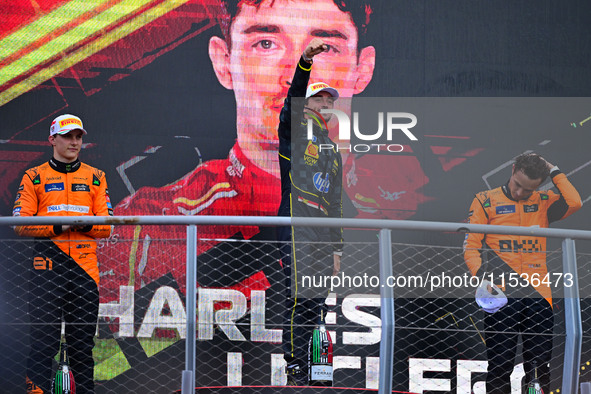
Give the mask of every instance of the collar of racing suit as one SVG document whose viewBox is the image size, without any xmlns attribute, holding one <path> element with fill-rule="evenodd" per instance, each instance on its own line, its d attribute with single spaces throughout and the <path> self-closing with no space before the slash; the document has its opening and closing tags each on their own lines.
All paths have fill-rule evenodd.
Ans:
<svg viewBox="0 0 591 394">
<path fill-rule="evenodd" d="M 61 162 L 52 157 L 49 161 L 49 165 L 55 170 L 62 173 L 68 173 L 77 171 L 80 167 L 81 162 L 77 158 L 74 162 L 68 163 Z"/>
<path fill-rule="evenodd" d="M 511 194 L 509 190 L 509 181 L 507 181 L 505 185 L 502 186 L 502 190 L 506 197 L 513 201 L 517 201 L 516 202 L 518 201 L 513 198 L 512 198 Z"/>
<path fill-rule="evenodd" d="M 307 118 L 303 117 L 301 120 L 301 126 L 303 127 L 307 127 L 307 123 L 311 118 L 312 122 L 313 128 L 314 131 L 319 130 L 319 132 L 326 134 L 328 134 L 328 129 L 321 124 L 317 117 L 320 117 L 324 123 L 325 126 L 327 126 L 326 122 L 320 113 L 311 109 L 307 107 L 304 107 L 304 109 L 307 109 L 313 112 L 314 115 L 316 115 L 315 117 Z"/>
</svg>

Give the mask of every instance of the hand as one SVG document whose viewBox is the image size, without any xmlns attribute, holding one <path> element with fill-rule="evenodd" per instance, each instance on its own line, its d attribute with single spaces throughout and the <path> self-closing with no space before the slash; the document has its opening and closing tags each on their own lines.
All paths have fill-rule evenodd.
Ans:
<svg viewBox="0 0 591 394">
<path fill-rule="evenodd" d="M 331 275 L 336 276 L 340 272 L 341 262 L 341 256 L 336 254 L 333 254 L 333 274 Z"/>
<path fill-rule="evenodd" d="M 322 40 L 322 39 L 315 37 L 317 38 L 313 38 L 307 46 L 304 51 L 304 55 L 308 58 L 312 58 L 316 55 L 324 51 L 328 51 L 328 45 L 325 44 Z"/>
<path fill-rule="evenodd" d="M 550 170 L 555 166 L 552 164 L 544 158 L 540 156 L 541 159 L 544 160 L 547 166 L 548 170 Z"/>
<path fill-rule="evenodd" d="M 91 230 L 92 229 L 92 225 L 85 225 L 77 224 L 71 226 L 71 231 L 82 232 L 87 232 Z"/>
<path fill-rule="evenodd" d="M 547 167 L 549 171 L 552 170 L 553 166 L 554 168 L 555 166 L 546 160 L 544 159 L 546 163 Z"/>
</svg>

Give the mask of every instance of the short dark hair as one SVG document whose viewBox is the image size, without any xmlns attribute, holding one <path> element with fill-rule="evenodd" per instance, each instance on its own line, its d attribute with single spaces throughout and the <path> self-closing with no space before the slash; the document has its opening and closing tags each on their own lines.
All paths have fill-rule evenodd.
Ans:
<svg viewBox="0 0 591 394">
<path fill-rule="evenodd" d="M 544 182 L 549 175 L 549 170 L 547 166 L 547 162 L 539 155 L 534 153 L 530 153 L 528 154 L 522 154 L 518 156 L 515 160 L 515 166 L 514 171 L 521 171 L 529 178 L 533 180 L 537 179 L 541 179 L 541 182 Z"/>
<path fill-rule="evenodd" d="M 372 0 L 333 0 L 336 6 L 343 12 L 349 13 L 357 29 L 359 38 L 358 43 L 358 51 L 367 45 L 365 42 L 369 25 L 373 11 L 371 6 Z M 231 42 L 230 31 L 231 25 L 239 10 L 243 5 L 247 5 L 254 6 L 258 9 L 264 0 L 220 0 L 220 9 L 217 14 L 216 18 L 229 49 L 231 50 Z M 271 0 L 271 6 L 273 6 L 275 0 Z"/>
</svg>

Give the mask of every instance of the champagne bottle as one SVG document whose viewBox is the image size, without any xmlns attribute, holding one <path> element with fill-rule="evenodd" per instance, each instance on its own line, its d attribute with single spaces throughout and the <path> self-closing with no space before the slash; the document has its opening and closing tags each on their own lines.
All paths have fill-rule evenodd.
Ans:
<svg viewBox="0 0 591 394">
<path fill-rule="evenodd" d="M 69 365 L 69 361 L 67 351 L 67 345 L 65 342 L 61 342 L 60 347 L 60 357 L 57 371 L 52 380 L 51 387 L 51 394 L 76 394 L 74 377 Z"/>
<path fill-rule="evenodd" d="M 539 379 L 538 381 L 537 370 L 537 365 L 536 361 L 533 361 L 534 374 L 534 378 L 528 385 L 528 389 L 527 393 L 530 394 L 544 394 Z"/>
<path fill-rule="evenodd" d="M 309 386 L 333 386 L 333 346 L 330 334 L 326 329 L 323 313 L 321 311 L 321 317 L 319 325 L 315 327 L 309 342 L 308 350 L 309 356 Z"/>
</svg>

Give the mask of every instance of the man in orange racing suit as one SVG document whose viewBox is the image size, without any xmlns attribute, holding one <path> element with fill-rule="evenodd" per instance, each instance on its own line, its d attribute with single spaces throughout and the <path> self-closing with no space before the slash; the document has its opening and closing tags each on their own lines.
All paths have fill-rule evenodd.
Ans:
<svg viewBox="0 0 591 394">
<path fill-rule="evenodd" d="M 92 354 L 97 321 L 99 302 L 98 286 L 99 278 L 95 238 L 108 238 L 112 230 L 110 225 L 37 225 L 15 226 L 18 236 L 35 237 L 34 256 L 30 261 L 29 313 L 31 326 L 31 346 L 27 368 L 27 392 L 38 393 L 49 393 L 52 369 L 52 359 L 59 350 L 62 317 L 66 324 L 66 340 L 69 346 L 70 365 L 75 375 L 78 393 L 94 393 L 93 375 L 94 365 Z M 80 162 L 78 158 L 82 143 L 82 136 L 87 134 L 79 117 L 71 115 L 61 115 L 51 123 L 49 141 L 53 147 L 53 156 L 48 162 L 26 171 L 19 186 L 13 210 L 13 216 L 103 216 L 112 215 L 112 211 L 104 172 Z"/>
<path fill-rule="evenodd" d="M 537 366 L 539 380 L 545 393 L 550 391 L 550 374 L 549 365 L 552 349 L 552 338 L 553 326 L 552 297 L 546 262 L 546 238 L 540 237 L 469 233 L 464 243 L 464 258 L 472 274 L 488 279 L 493 274 L 494 283 L 499 286 L 505 285 L 504 289 L 509 303 L 493 313 L 486 313 L 484 320 L 488 362 L 487 393 L 511 393 L 510 377 L 517 347 L 519 332 L 523 333 L 523 355 L 526 377 L 525 384 L 534 378 L 534 361 Z M 536 154 L 522 154 L 516 158 L 511 177 L 506 185 L 478 193 L 471 204 L 469 215 L 469 223 L 548 228 L 549 223 L 565 218 L 580 209 L 583 204 L 577 191 L 560 170 Z M 549 175 L 558 190 L 558 194 L 552 191 L 535 191 Z M 480 251 L 485 248 L 490 250 L 489 261 L 484 261 Z M 527 282 L 515 282 L 521 274 L 528 278 Z M 500 283 L 503 275 L 505 283 Z"/>
</svg>

